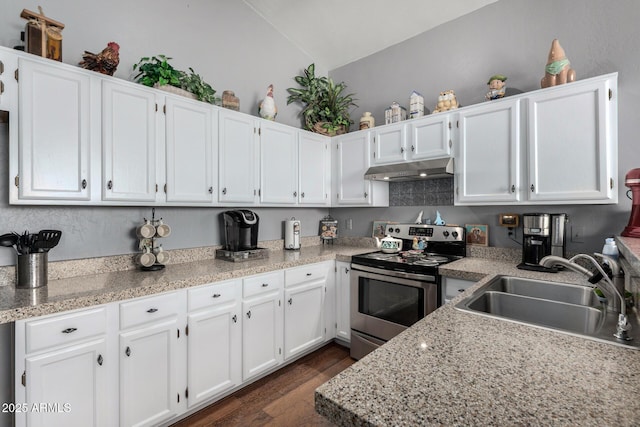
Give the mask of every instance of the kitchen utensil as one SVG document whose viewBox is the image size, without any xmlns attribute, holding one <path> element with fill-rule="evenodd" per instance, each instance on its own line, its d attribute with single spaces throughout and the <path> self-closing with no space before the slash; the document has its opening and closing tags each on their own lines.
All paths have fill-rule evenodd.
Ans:
<svg viewBox="0 0 640 427">
<path fill-rule="evenodd" d="M 19 255 L 29 254 L 31 251 L 31 236 L 27 230 L 25 230 L 20 236 L 19 234 L 18 240 L 16 245 L 17 249 Z"/>
<path fill-rule="evenodd" d="M 57 230 L 41 230 L 35 237 L 31 247 L 32 252 L 47 252 L 58 244 L 61 237 L 61 231 Z"/>
<path fill-rule="evenodd" d="M 46 286 L 48 282 L 48 253 L 37 253 L 19 254 L 16 271 L 16 288 L 25 289 L 31 289 Z"/>
<path fill-rule="evenodd" d="M 397 253 L 402 250 L 403 242 L 401 239 L 397 239 L 392 237 L 391 235 L 387 235 L 385 238 L 381 239 L 375 236 L 376 242 L 376 246 L 384 253 Z"/>
<path fill-rule="evenodd" d="M 18 252 L 16 246 L 18 239 L 19 236 L 14 233 L 7 233 L 0 236 L 0 246 L 7 247 L 13 247 L 16 252 L 17 254 Z"/>
</svg>

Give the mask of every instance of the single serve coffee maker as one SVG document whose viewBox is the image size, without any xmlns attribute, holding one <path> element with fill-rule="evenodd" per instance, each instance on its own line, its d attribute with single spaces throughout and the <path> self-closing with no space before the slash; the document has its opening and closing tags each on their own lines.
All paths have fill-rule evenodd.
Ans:
<svg viewBox="0 0 640 427">
<path fill-rule="evenodd" d="M 526 270 L 556 272 L 557 268 L 548 268 L 539 265 L 540 260 L 548 255 L 553 255 L 561 257 L 565 257 L 566 247 L 566 222 L 569 220 L 566 214 L 531 213 L 523 215 L 523 236 L 522 263 L 516 267 Z"/>
<path fill-rule="evenodd" d="M 221 213 L 224 239 L 224 249 L 234 252 L 256 249 L 257 247 L 259 222 L 259 217 L 255 212 L 248 210 L 233 210 Z"/>
</svg>

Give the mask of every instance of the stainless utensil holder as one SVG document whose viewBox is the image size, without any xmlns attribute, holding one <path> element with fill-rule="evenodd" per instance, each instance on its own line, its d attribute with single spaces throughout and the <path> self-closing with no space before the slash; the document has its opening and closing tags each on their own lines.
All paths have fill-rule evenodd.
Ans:
<svg viewBox="0 0 640 427">
<path fill-rule="evenodd" d="M 39 253 L 34 253 L 18 255 L 18 259 L 16 269 L 16 288 L 27 289 L 39 288 L 47 285 L 48 281 L 48 252 L 41 252 Z"/>
</svg>

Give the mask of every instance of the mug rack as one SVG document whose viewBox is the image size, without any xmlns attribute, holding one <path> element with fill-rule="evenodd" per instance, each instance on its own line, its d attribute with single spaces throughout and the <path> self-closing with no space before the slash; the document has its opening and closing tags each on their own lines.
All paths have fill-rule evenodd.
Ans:
<svg viewBox="0 0 640 427">
<path fill-rule="evenodd" d="M 139 242 L 138 246 L 141 254 L 149 253 L 157 257 L 156 249 L 159 248 L 162 253 L 162 245 L 157 246 L 156 240 L 165 236 L 159 236 L 156 232 L 152 237 L 146 238 L 139 238 Z M 165 268 L 164 264 L 160 262 L 156 258 L 153 264 L 148 266 L 142 265 L 139 260 L 137 261 L 143 271 L 157 271 Z M 152 215 L 151 220 L 144 219 L 144 224 L 149 223 L 157 230 L 159 225 L 164 225 L 162 218 L 156 219 L 155 214 L 155 208 L 152 208 Z"/>
</svg>

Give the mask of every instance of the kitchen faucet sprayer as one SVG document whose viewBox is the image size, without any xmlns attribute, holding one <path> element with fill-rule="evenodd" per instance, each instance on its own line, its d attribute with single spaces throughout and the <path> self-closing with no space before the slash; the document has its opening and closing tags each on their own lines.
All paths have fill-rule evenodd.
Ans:
<svg viewBox="0 0 640 427">
<path fill-rule="evenodd" d="M 612 295 L 620 300 L 620 306 L 617 326 L 616 331 L 613 335 L 619 340 L 628 341 L 632 340 L 628 333 L 631 328 L 626 313 L 626 306 L 623 294 L 625 292 L 620 292 L 600 265 L 592 256 L 584 254 L 578 254 L 569 259 L 551 255 L 542 258 L 539 264 L 545 267 L 551 267 L 557 265 L 563 266 L 573 271 L 583 274 L 588 278 L 589 282 L 594 284 L 604 279 L 606 286 L 601 289 L 608 298 Z M 621 271 L 617 263 L 610 258 L 601 254 L 594 254 L 600 257 L 609 264 L 615 275 L 621 277 Z M 585 259 L 595 266 L 597 273 L 594 273 L 576 263 L 576 259 Z"/>
</svg>

